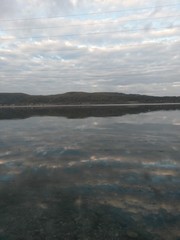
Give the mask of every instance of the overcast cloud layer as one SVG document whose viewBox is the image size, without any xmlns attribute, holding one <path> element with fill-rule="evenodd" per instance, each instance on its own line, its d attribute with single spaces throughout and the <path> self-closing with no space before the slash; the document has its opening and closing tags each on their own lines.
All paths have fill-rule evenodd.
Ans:
<svg viewBox="0 0 180 240">
<path fill-rule="evenodd" d="M 65 0 L 1 0 L 0 13 L 0 92 L 21 92 L 33 94 L 52 94 L 70 91 L 109 91 L 155 95 L 180 95 L 180 70 L 179 66 L 180 60 L 180 4 L 178 0 L 167 1 L 163 0 L 103 0 Z"/>
</svg>

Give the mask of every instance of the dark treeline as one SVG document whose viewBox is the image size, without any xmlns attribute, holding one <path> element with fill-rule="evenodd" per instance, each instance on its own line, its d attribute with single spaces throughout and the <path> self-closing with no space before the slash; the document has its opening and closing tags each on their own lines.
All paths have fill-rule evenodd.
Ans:
<svg viewBox="0 0 180 240">
<path fill-rule="evenodd" d="M 121 93 L 103 92 L 92 93 L 78 92 L 68 92 L 68 93 L 53 95 L 49 95 L 45 96 L 41 95 L 31 95 L 20 93 L 0 93 L 0 105 L 35 105 L 44 104 L 48 105 L 79 104 L 112 104 L 133 103 L 180 103 L 180 97 L 167 97 L 169 96 L 164 97 L 150 96 L 134 94 L 125 94 Z"/>
</svg>

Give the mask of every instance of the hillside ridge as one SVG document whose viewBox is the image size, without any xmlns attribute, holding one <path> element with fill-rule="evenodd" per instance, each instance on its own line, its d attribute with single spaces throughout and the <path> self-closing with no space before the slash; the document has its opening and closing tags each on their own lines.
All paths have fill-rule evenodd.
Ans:
<svg viewBox="0 0 180 240">
<path fill-rule="evenodd" d="M 114 92 L 95 92 L 91 93 L 87 92 L 66 92 L 66 93 L 51 95 L 31 95 L 23 93 L 0 93 L 0 105 L 40 105 L 42 104 L 47 105 L 51 105 L 80 104 L 114 104 L 147 103 L 180 103 L 180 96 L 164 96 L 164 97 L 135 94 L 129 94 Z"/>
</svg>

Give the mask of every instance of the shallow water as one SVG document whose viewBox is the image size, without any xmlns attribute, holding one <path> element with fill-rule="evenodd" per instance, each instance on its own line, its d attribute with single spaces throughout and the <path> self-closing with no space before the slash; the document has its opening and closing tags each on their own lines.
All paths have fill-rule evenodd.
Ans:
<svg viewBox="0 0 180 240">
<path fill-rule="evenodd" d="M 69 119 L 62 117 L 34 117 L 22 120 L 0 120 L 0 239 L 12 240 L 37 239 L 81 239 L 126 240 L 136 239 L 141 240 L 152 239 L 180 240 L 180 186 L 180 111 L 176 111 L 160 111 L 136 114 L 129 114 L 119 117 L 92 117 L 81 119 Z"/>
</svg>

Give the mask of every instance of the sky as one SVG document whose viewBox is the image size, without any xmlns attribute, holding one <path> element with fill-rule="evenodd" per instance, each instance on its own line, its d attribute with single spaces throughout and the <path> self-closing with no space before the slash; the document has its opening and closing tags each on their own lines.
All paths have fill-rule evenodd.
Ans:
<svg viewBox="0 0 180 240">
<path fill-rule="evenodd" d="M 180 4 L 179 0 L 93 0 L 89 1 L 85 0 L 0 0 L 0 92 L 21 92 L 31 94 L 55 94 L 73 91 L 98 92 L 117 92 L 165 96 L 180 96 Z"/>
</svg>

